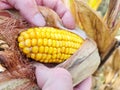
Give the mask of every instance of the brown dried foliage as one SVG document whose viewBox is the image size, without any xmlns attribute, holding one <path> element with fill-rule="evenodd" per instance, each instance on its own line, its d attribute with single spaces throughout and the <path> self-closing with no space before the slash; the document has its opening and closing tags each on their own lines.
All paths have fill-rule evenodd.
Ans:
<svg viewBox="0 0 120 90">
<path fill-rule="evenodd" d="M 118 21 L 118 15 L 120 4 L 120 0 L 111 0 L 109 6 L 107 13 L 106 11 L 105 19 L 99 15 L 96 11 L 92 10 L 88 5 L 81 0 L 75 0 L 77 8 L 76 9 L 78 17 L 79 20 L 77 21 L 81 22 L 82 27 L 85 32 L 86 32 L 88 36 L 95 40 L 98 46 L 99 51 L 102 58 L 103 59 L 113 46 L 115 41 L 115 39 L 114 39 L 120 25 L 120 18 Z"/>
<path fill-rule="evenodd" d="M 17 40 L 18 34 L 26 28 L 28 27 L 28 25 L 24 23 L 23 19 L 22 18 L 18 19 L 17 19 L 12 16 L 13 15 L 7 12 L 9 11 L 0 11 L 0 39 L 6 42 L 6 44 L 10 47 L 8 48 L 3 49 L 5 50 L 0 51 L 0 63 L 8 70 L 1 74 L 0 73 L 0 77 L 3 77 L 1 78 L 0 78 L 0 82 L 1 82 L 8 79 L 13 78 L 29 78 L 31 80 L 35 80 L 35 77 L 33 71 L 34 73 L 34 67 L 29 63 L 27 58 L 22 55 L 17 45 Z M 1 76 L 5 75 L 4 76 L 4 77 Z"/>
</svg>

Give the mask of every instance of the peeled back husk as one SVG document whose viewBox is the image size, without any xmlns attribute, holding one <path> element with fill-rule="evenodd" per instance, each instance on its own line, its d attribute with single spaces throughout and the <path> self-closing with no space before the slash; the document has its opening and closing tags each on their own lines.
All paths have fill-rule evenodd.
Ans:
<svg viewBox="0 0 120 90">
<path fill-rule="evenodd" d="M 0 56 L 0 61 L 2 64 L 2 65 L 6 67 L 6 71 L 1 73 L 0 74 L 0 89 L 6 89 L 8 88 L 10 90 L 31 90 L 38 90 L 38 88 L 36 84 L 34 73 L 34 67 L 31 62 L 29 62 L 28 58 L 24 57 L 23 53 L 22 55 L 17 46 L 16 38 L 21 31 L 25 30 L 25 28 L 29 28 L 30 27 L 28 23 L 23 23 L 23 19 L 21 17 L 17 16 L 17 20 L 13 15 L 11 18 L 2 16 L 1 15 L 0 20 L 4 20 L 2 21 L 4 22 L 0 23 L 0 32 L 1 36 L 0 39 L 4 40 L 7 44 L 8 44 L 9 48 L 4 50 L 5 51 L 1 51 Z M 84 37 L 85 42 L 84 43 L 79 49 L 79 50 L 72 55 L 69 59 L 62 63 L 55 66 L 56 67 L 62 67 L 66 69 L 71 73 L 73 80 L 73 86 L 75 86 L 82 81 L 94 73 L 98 66 L 100 62 L 100 59 L 97 47 L 95 42 L 89 38 L 88 37 Z M 39 7 L 39 9 L 43 16 L 44 16 L 47 23 L 47 26 L 57 27 L 58 28 L 62 28 L 64 27 L 61 22 L 61 21 L 55 12 L 45 7 Z M 15 25 L 11 27 L 7 27 L 11 25 L 10 21 L 9 23 L 5 22 L 7 19 L 12 21 L 13 19 L 12 25 Z M 14 14 L 10 12 L 10 16 Z M 15 14 L 18 15 L 20 14 Z M 4 24 L 4 28 L 3 26 Z M 74 31 L 76 31 L 75 29 Z M 14 58 L 11 58 L 12 57 Z"/>
</svg>

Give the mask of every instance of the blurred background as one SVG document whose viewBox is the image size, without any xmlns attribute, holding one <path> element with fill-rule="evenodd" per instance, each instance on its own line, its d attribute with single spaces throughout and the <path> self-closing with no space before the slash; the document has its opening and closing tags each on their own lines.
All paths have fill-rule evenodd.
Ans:
<svg viewBox="0 0 120 90">
<path fill-rule="evenodd" d="M 120 27 L 117 33 L 116 37 L 115 37 L 118 42 L 118 46 L 109 57 L 98 69 L 94 74 L 93 77 L 93 85 L 92 90 L 120 90 L 120 46 L 119 48 L 120 42 Z M 97 12 L 103 17 L 104 17 L 104 16 L 107 11 L 109 4 L 110 0 L 86 0 L 87 4 L 93 9 Z M 119 8 L 119 19 L 120 17 L 120 6 Z"/>
</svg>

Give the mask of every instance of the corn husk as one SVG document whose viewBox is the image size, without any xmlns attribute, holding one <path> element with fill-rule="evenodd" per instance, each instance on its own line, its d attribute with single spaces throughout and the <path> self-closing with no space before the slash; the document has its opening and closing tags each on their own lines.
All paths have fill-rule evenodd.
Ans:
<svg viewBox="0 0 120 90">
<path fill-rule="evenodd" d="M 0 17 L 0 39 L 4 41 L 9 47 L 7 48 L 3 48 L 5 49 L 0 52 L 0 62 L 6 69 L 7 70 L 1 73 L 0 74 L 0 85 L 3 90 L 8 88 L 10 90 L 18 90 L 20 89 L 25 90 L 37 88 L 34 90 L 37 90 L 38 89 L 35 78 L 34 71 L 35 69 L 33 65 L 33 62 L 30 62 L 28 58 L 27 58 L 22 54 L 17 46 L 17 44 L 16 39 L 19 33 L 27 28 L 31 27 L 30 26 L 30 24 L 23 19 L 19 14 L 13 11 L 12 11 L 8 13 L 5 11 L 1 11 L 1 13 L 6 13 L 8 14 L 6 18 L 4 15 Z M 69 59 L 62 63 L 54 66 L 58 67 L 62 67 L 68 70 L 71 74 L 73 78 L 73 86 L 75 86 L 93 73 L 94 73 L 98 66 L 100 62 L 100 59 L 97 47 L 95 42 L 87 37 L 84 38 L 85 41 L 81 48 L 69 58 Z M 43 7 L 39 7 L 39 9 L 42 14 L 47 22 L 47 26 L 50 26 L 59 28 L 63 28 L 63 26 L 61 23 L 61 21 L 55 12 L 47 8 Z M 50 16 L 53 19 L 49 19 Z M 89 71 L 88 69 L 89 67 Z"/>
<path fill-rule="evenodd" d="M 115 38 L 116 35 L 120 27 L 120 20 L 118 16 L 120 11 L 120 0 L 110 0 L 107 12 L 106 12 L 105 16 L 101 16 L 100 14 L 89 7 L 84 1 L 80 0 L 73 0 L 77 3 L 75 3 L 76 9 L 75 9 L 77 13 L 75 13 L 75 16 L 77 16 L 77 25 L 83 29 L 87 34 L 90 37 L 94 40 L 96 41 L 101 58 L 101 66 L 107 61 L 107 64 L 106 64 L 102 67 L 99 67 L 99 69 L 95 74 L 93 86 L 94 86 L 93 90 L 118 90 L 120 89 L 119 86 L 119 54 L 118 47 L 116 50 L 116 42 L 118 42 Z M 114 55 L 115 51 L 117 53 Z M 107 59 L 110 57 L 112 59 Z M 113 52 L 113 56 L 112 54 Z"/>
<path fill-rule="evenodd" d="M 120 1 L 118 0 L 110 0 L 110 2 L 108 10 L 104 17 L 104 21 L 105 23 L 108 27 L 111 32 L 115 31 L 119 31 L 117 33 L 116 39 L 118 40 L 116 40 L 117 42 L 114 47 L 113 47 L 111 51 L 109 51 L 109 56 L 107 57 L 110 57 L 105 60 L 107 61 L 102 62 L 102 66 L 97 71 L 94 76 L 93 79 L 94 83 L 93 81 L 93 90 L 120 90 L 119 84 L 120 82 L 119 83 L 120 79 L 119 81 L 120 77 L 119 78 L 120 74 L 120 62 L 119 64 L 120 58 L 120 48 L 119 44 L 120 46 L 119 41 L 120 43 L 119 35 L 120 21 L 119 16 L 120 8 L 119 10 L 120 6 Z"/>
<path fill-rule="evenodd" d="M 113 6 L 113 8 L 110 8 L 111 6 L 108 8 L 108 12 L 106 13 L 107 19 L 105 20 L 95 11 L 92 9 L 85 3 L 81 0 L 75 0 L 77 8 L 79 22 L 81 22 L 83 30 L 87 33 L 88 36 L 92 38 L 92 39 L 96 41 L 100 54 L 103 60 L 104 58 L 109 51 L 114 45 L 115 41 L 115 36 L 118 30 L 119 25 L 120 24 L 118 19 L 117 21 L 118 16 L 119 6 L 119 0 L 115 0 L 110 2 L 110 4 L 115 3 Z M 112 24 L 112 27 L 111 27 L 108 25 Z M 110 24 L 109 24 L 105 22 L 109 22 Z M 115 24 L 112 23 L 114 22 Z"/>
<path fill-rule="evenodd" d="M 69 60 L 63 63 L 58 65 L 58 66 L 66 68 L 71 74 L 73 78 L 73 86 L 77 85 L 78 84 L 82 81 L 87 77 L 94 73 L 94 71 L 98 68 L 100 61 L 100 59 L 96 45 L 92 40 L 88 39 L 87 39 L 82 47 L 72 56 L 70 57 L 72 58 L 67 59 Z M 85 46 L 88 45 L 87 47 Z"/>
</svg>

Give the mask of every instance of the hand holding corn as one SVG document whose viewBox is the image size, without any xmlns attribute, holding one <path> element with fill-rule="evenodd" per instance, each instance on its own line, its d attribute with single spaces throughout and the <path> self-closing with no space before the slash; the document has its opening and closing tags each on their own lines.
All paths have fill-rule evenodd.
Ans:
<svg viewBox="0 0 120 90">
<path fill-rule="evenodd" d="M 20 11 L 21 14 L 31 23 L 36 26 L 45 26 L 46 23 L 43 17 L 39 11 L 37 7 L 37 5 L 44 6 L 48 7 L 49 8 L 54 10 L 59 16 L 62 20 L 64 26 L 68 28 L 73 29 L 75 27 L 75 23 L 73 18 L 70 12 L 69 11 L 62 2 L 61 0 L 0 0 L 0 9 L 6 9 L 13 8 L 13 7 Z"/>
<path fill-rule="evenodd" d="M 61 1 L 62 0 L 0 0 L 0 9 L 9 9 L 14 7 L 15 8 L 20 11 L 20 12 L 26 19 L 27 20 L 31 23 L 36 26 L 45 26 L 46 23 L 43 17 L 39 12 L 37 8 L 37 5 L 45 6 L 50 8 L 56 11 L 56 12 L 62 20 L 64 26 L 68 28 L 73 29 L 75 27 L 75 23 L 73 18 L 71 14 L 66 8 Z M 72 84 L 72 79 L 70 74 L 64 69 L 60 68 L 56 68 L 50 69 L 44 66 L 41 67 L 37 66 L 36 69 L 36 73 L 35 73 L 38 84 L 41 89 L 42 87 L 42 90 L 73 90 Z M 38 42 L 40 40 L 35 38 L 37 37 L 33 37 L 32 39 L 26 39 L 27 37 L 27 32 L 25 32 L 25 38 L 26 40 L 23 39 L 22 43 L 20 45 L 24 53 L 29 54 L 26 56 L 30 57 L 30 56 L 34 59 L 39 60 L 43 60 L 38 58 L 40 58 L 40 57 L 39 53 L 36 53 L 37 49 L 38 49 L 38 52 L 40 47 L 38 48 L 35 47 L 37 46 L 36 41 Z M 89 78 L 88 80 L 84 82 L 79 85 L 74 90 L 79 90 L 81 89 L 86 90 L 90 90 L 91 82 L 91 81 Z M 28 46 L 28 48 L 31 44 L 34 48 L 32 49 L 28 49 L 24 44 Z M 70 55 L 65 55 L 63 54 L 63 61 Z M 57 59 L 58 60 L 57 63 L 62 61 Z M 47 49 L 42 50 L 46 52 Z M 46 39 L 42 41 L 45 42 L 46 42 Z M 20 43 L 22 39 L 20 37 Z M 67 53 L 71 53 L 70 54 L 72 53 L 68 51 Z M 31 52 L 33 52 L 33 53 L 31 56 Z M 36 33 L 36 30 L 33 32 Z M 23 35 L 24 37 L 24 34 L 20 35 L 22 36 Z M 74 51 L 75 50 L 70 50 L 70 51 Z M 56 47 L 57 47 L 56 43 L 55 46 Z M 32 43 L 29 42 L 32 41 Z M 77 44 L 76 47 L 78 47 Z M 59 56 L 58 54 L 57 58 Z M 49 44 L 48 47 L 50 44 L 49 42 Z M 54 54 L 56 51 L 55 49 L 55 51 Z M 49 41 L 48 39 L 47 41 Z M 72 45 L 71 43 L 70 45 Z M 64 53 L 66 53 L 65 51 Z M 55 62 L 54 60 L 53 62 Z M 54 72 L 54 76 L 53 74 Z M 39 47 L 39 44 L 38 45 Z"/>
<path fill-rule="evenodd" d="M 77 86 L 73 88 L 72 84 L 72 80 L 71 75 L 68 71 L 62 68 L 54 68 L 50 69 L 42 65 L 36 65 L 36 76 L 38 84 L 42 90 L 92 90 L 90 89 L 92 84 L 91 80 L 92 81 L 90 77 L 89 77 L 81 83 L 77 85 Z"/>
</svg>

